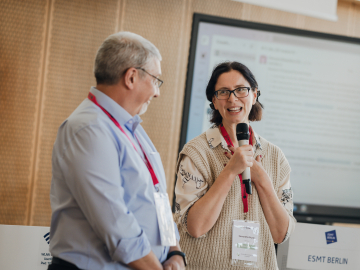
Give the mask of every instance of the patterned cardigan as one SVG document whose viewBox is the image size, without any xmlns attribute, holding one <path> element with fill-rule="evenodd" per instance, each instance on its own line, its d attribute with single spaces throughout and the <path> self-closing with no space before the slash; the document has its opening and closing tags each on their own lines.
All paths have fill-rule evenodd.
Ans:
<svg viewBox="0 0 360 270">
<path fill-rule="evenodd" d="M 175 188 L 176 201 L 174 218 L 176 222 L 181 236 L 180 243 L 182 250 L 186 253 L 188 260 L 188 269 L 196 270 L 205 269 L 252 269 L 248 267 L 231 265 L 232 220 L 244 220 L 243 207 L 239 177 L 237 176 L 226 198 L 221 212 L 212 229 L 204 235 L 198 238 L 192 237 L 187 230 L 187 214 L 192 205 L 204 195 L 214 182 L 229 160 L 224 154 L 224 150 L 230 152 L 224 139 L 217 126 L 213 126 L 204 133 L 187 143 L 179 155 L 179 159 L 177 164 L 178 178 Z M 286 241 L 295 227 L 296 221 L 293 215 L 293 195 L 290 183 L 290 166 L 282 151 L 276 146 L 254 133 L 255 137 L 254 150 L 254 157 L 262 155 L 261 163 L 272 181 L 274 189 L 279 199 L 289 215 L 289 223 L 287 233 L 283 242 Z M 278 270 L 277 265 L 274 244 L 269 227 L 266 221 L 255 185 L 253 185 L 253 193 L 249 198 L 249 210 L 247 219 L 260 222 L 258 261 L 259 270 Z"/>
</svg>

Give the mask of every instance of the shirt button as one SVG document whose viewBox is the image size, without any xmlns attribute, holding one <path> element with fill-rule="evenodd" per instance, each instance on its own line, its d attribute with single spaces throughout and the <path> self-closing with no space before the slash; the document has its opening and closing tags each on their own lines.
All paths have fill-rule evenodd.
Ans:
<svg viewBox="0 0 360 270">
<path fill-rule="evenodd" d="M 129 124 L 132 124 L 134 122 L 131 120 L 130 119 Z"/>
</svg>

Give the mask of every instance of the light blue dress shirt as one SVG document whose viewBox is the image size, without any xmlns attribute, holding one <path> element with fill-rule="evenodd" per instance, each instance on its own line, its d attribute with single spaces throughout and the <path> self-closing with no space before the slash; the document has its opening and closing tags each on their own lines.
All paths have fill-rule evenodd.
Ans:
<svg viewBox="0 0 360 270">
<path fill-rule="evenodd" d="M 54 146 L 52 160 L 52 178 L 50 195 L 52 211 L 50 235 L 50 251 L 52 255 L 72 263 L 82 269 L 131 269 L 125 265 L 143 257 L 152 250 L 162 263 L 166 258 L 169 248 L 161 245 L 160 234 L 154 198 L 155 190 L 150 173 L 140 155 L 141 150 L 134 136 L 138 138 L 158 178 L 160 185 L 160 192 L 166 193 L 166 179 L 160 156 L 144 130 L 140 124 L 141 120 L 138 115 L 133 117 L 117 103 L 105 94 L 92 87 L 90 91 L 94 94 L 99 104 L 105 108 L 120 124 L 136 146 L 140 153 L 136 152 L 129 140 L 98 106 L 88 99 L 84 100 L 74 112 L 60 126 Z M 176 237 L 179 241 L 179 234 L 175 224 Z"/>
</svg>

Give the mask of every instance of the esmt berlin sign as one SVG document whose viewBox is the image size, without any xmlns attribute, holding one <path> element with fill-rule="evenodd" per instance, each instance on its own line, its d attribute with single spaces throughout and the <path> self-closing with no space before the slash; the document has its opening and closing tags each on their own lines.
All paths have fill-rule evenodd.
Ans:
<svg viewBox="0 0 360 270">
<path fill-rule="evenodd" d="M 353 270 L 360 269 L 360 229 L 322 225 L 298 223 L 294 232 L 289 239 L 289 247 L 287 261 L 287 268 L 291 268 L 308 270 L 339 270 L 344 269 Z"/>
</svg>

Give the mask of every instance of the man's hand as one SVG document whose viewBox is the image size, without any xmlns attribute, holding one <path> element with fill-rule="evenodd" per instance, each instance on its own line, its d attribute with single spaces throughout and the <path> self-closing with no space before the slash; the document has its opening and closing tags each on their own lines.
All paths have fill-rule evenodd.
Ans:
<svg viewBox="0 0 360 270">
<path fill-rule="evenodd" d="M 146 270 L 150 269 L 154 270 L 158 270 L 162 269 L 162 266 L 160 262 L 153 252 L 154 251 L 149 251 L 151 252 L 147 255 L 143 257 L 128 264 L 131 268 L 131 269 L 138 270 Z"/>
<path fill-rule="evenodd" d="M 180 255 L 173 255 L 167 260 L 163 262 L 163 269 L 166 270 L 184 270 L 185 268 L 184 260 L 182 256 Z M 176 246 L 171 246 L 169 250 L 169 253 L 173 251 L 181 251 L 181 249 L 178 241 L 176 241 Z"/>
<path fill-rule="evenodd" d="M 185 268 L 184 262 L 183 258 L 179 255 L 173 255 L 167 260 L 163 263 L 163 269 L 166 270 L 184 270 Z"/>
</svg>

